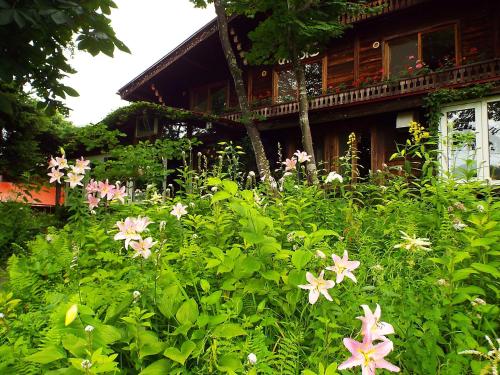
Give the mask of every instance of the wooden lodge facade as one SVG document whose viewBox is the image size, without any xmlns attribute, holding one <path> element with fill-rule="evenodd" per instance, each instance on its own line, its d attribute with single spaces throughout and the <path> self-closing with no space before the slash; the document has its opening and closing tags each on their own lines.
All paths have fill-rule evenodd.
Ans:
<svg viewBox="0 0 500 375">
<path fill-rule="evenodd" d="M 385 5 L 381 13 L 352 18 L 345 17 L 341 20 L 351 26 L 341 38 L 333 39 L 328 50 L 303 57 L 310 100 L 310 119 L 316 158 L 330 168 L 334 168 L 335 161 L 346 152 L 348 134 L 356 132 L 363 171 L 381 169 L 395 150 L 395 144 L 407 139 L 409 122 L 413 120 L 425 123 L 424 96 L 441 88 L 459 88 L 488 83 L 492 85 L 487 97 L 462 103 L 453 103 L 443 109 L 441 135 L 463 131 L 476 133 L 476 139 L 470 147 L 454 147 L 443 142 L 443 167 L 454 168 L 472 152 L 477 162 L 479 177 L 500 180 L 500 0 L 374 0 L 372 5 Z M 228 121 L 239 122 L 237 100 L 218 35 L 217 24 L 215 20 L 198 31 L 159 61 L 118 91 L 122 98 L 131 101 L 149 101 L 173 107 L 215 114 Z M 270 158 L 274 156 L 277 143 L 281 144 L 287 157 L 302 148 L 298 117 L 297 86 L 287 61 L 280 61 L 273 66 L 249 66 L 244 58 L 250 44 L 247 35 L 255 26 L 255 22 L 238 16 L 230 21 L 231 42 L 245 76 L 249 100 L 259 119 L 258 125 Z"/>
</svg>

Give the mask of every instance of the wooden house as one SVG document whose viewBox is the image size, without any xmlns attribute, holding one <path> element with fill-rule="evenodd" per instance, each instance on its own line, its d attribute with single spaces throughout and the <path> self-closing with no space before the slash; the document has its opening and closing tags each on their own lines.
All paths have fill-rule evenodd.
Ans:
<svg viewBox="0 0 500 375">
<path fill-rule="evenodd" d="M 382 169 L 382 165 L 388 162 L 397 142 L 403 142 L 408 136 L 408 125 L 411 120 L 425 122 L 424 96 L 443 88 L 457 89 L 488 83 L 493 86 L 486 97 L 465 102 L 447 104 L 442 110 L 444 114 L 441 129 L 443 140 L 453 132 L 473 132 L 476 140 L 468 146 L 455 147 L 449 142 L 441 142 L 443 168 L 458 168 L 470 154 L 476 159 L 479 177 L 498 181 L 500 174 L 500 0 L 373 0 L 371 4 L 384 6 L 380 13 L 351 18 L 343 16 L 342 21 L 350 26 L 341 38 L 333 39 L 327 51 L 303 56 L 310 99 L 310 119 L 316 158 L 332 168 L 336 160 L 346 152 L 348 134 L 356 132 L 363 171 Z M 215 114 L 229 121 L 238 122 L 237 99 L 219 39 L 217 24 L 215 19 L 195 33 L 188 39 L 119 90 L 120 97 L 129 101 L 149 101 L 173 107 Z M 250 45 L 247 35 L 255 26 L 256 21 L 235 16 L 230 22 L 231 41 L 245 75 L 249 101 L 259 117 L 258 127 L 270 157 L 279 141 L 288 156 L 301 147 L 298 117 L 297 86 L 287 61 L 280 61 L 272 66 L 249 66 L 244 57 Z"/>
</svg>

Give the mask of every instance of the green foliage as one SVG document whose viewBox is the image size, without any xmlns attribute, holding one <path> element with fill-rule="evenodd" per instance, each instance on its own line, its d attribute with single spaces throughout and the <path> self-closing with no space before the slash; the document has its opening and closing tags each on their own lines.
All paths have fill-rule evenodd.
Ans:
<svg viewBox="0 0 500 375">
<path fill-rule="evenodd" d="M 47 158 L 51 154 L 55 154 L 63 143 L 66 135 L 72 130 L 73 126 L 60 115 L 48 115 L 38 107 L 37 103 L 27 95 L 9 86 L 0 83 L 0 94 L 8 96 L 10 105 L 10 113 L 0 112 L 0 174 L 7 180 L 20 180 L 23 174 L 41 174 L 45 175 Z"/>
<path fill-rule="evenodd" d="M 442 89 L 428 94 L 424 99 L 424 103 L 423 107 L 428 111 L 427 116 L 429 127 L 433 133 L 436 134 L 439 128 L 439 124 L 442 116 L 442 107 L 447 104 L 472 99 L 483 97 L 490 92 L 493 86 L 490 84 L 481 84 L 459 89 Z"/>
<path fill-rule="evenodd" d="M 391 336 L 395 348 L 389 359 L 405 374 L 477 374 L 489 364 L 458 353 L 469 348 L 488 352 L 485 334 L 495 338 L 499 329 L 499 261 L 500 203 L 489 186 L 478 183 L 458 184 L 450 180 L 425 180 L 418 182 L 386 173 L 383 187 L 369 182 L 338 189 L 323 190 L 299 180 L 297 174 L 283 178 L 277 191 L 234 174 L 232 160 L 223 155 L 220 168 L 217 164 L 213 172 L 202 171 L 181 181 L 177 195 L 160 203 L 147 201 L 123 205 L 110 205 L 54 231 L 49 240 L 42 234 L 29 243 L 27 251 L 9 258 L 7 293 L 0 294 L 0 310 L 6 314 L 0 324 L 0 369 L 2 373 L 118 373 L 161 374 L 338 374 L 337 365 L 349 356 L 341 341 L 345 337 L 358 337 L 360 305 L 382 306 L 383 320 L 393 325 L 396 333 Z M 355 272 L 357 284 L 346 278 L 329 291 L 334 301 L 327 301 L 323 296 L 313 305 L 308 304 L 308 292 L 297 287 L 306 283 L 306 270 L 316 275 L 332 263 L 331 254 L 342 255 L 347 249 L 350 259 L 361 261 Z M 136 251 L 113 239 L 117 231 L 116 222 L 141 215 L 149 217 L 152 222 L 144 234 L 157 242 L 148 258 L 133 257 Z M 430 251 L 396 246 L 407 241 L 400 232 L 430 239 Z M 178 219 L 170 213 L 175 202 L 185 204 L 189 213 Z M 66 327 L 65 314 L 71 305 L 78 304 L 78 317 Z M 333 271 L 326 271 L 325 278 L 336 279 Z M 249 353 L 256 354 L 256 363 L 249 362 Z"/>
<path fill-rule="evenodd" d="M 67 154 L 72 155 L 80 155 L 83 153 L 106 153 L 118 146 L 120 138 L 126 136 L 117 129 L 111 130 L 103 123 L 99 123 L 97 124 L 90 125 L 83 127 L 74 127 L 66 135 L 64 139 L 65 142 L 63 147 Z"/>
<path fill-rule="evenodd" d="M 64 85 L 61 81 L 69 73 L 75 73 L 74 69 L 68 64 L 67 50 L 75 48 L 88 52 L 94 56 L 101 52 L 112 57 L 116 48 L 129 53 L 128 48 L 117 38 L 110 24 L 111 9 L 116 8 L 116 4 L 111 0 L 94 1 L 86 0 L 75 2 L 60 0 L 43 0 L 39 1 L 17 0 L 0 0 L 0 49 L 2 53 L 2 59 L 0 63 L 0 83 L 14 83 L 19 88 L 28 83 L 38 97 L 43 98 L 51 109 L 64 107 L 59 99 L 68 96 L 79 96 L 73 88 Z M 11 102 L 2 87 L 0 91 L 0 112 L 11 112 Z"/>
<path fill-rule="evenodd" d="M 48 227 L 58 224 L 54 215 L 36 211 L 25 204 L 12 202 L 4 202 L 0 204 L 0 262 L 2 263 L 13 253 L 25 252 L 26 243 L 37 235 L 46 231 Z"/>
</svg>

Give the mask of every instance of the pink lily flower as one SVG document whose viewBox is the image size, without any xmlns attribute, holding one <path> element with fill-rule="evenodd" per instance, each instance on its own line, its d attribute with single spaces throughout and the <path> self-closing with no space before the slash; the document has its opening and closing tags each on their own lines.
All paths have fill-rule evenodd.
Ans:
<svg viewBox="0 0 500 375">
<path fill-rule="evenodd" d="M 85 174 L 85 169 L 82 168 L 76 165 L 73 165 L 69 168 L 71 168 L 72 173 L 77 174 L 83 174 L 81 175 Z"/>
<path fill-rule="evenodd" d="M 394 329 L 392 325 L 388 323 L 380 321 L 381 317 L 381 309 L 378 303 L 375 310 L 373 314 L 368 305 L 361 305 L 364 311 L 365 315 L 364 317 L 361 316 L 356 318 L 362 320 L 362 325 L 361 334 L 366 337 L 368 337 L 372 340 L 378 340 L 389 341 L 389 339 L 384 336 L 395 333 Z"/>
<path fill-rule="evenodd" d="M 365 336 L 362 343 L 349 338 L 344 338 L 343 343 L 352 355 L 349 359 L 339 365 L 338 369 L 343 370 L 357 366 L 361 366 L 362 371 L 362 375 L 375 375 L 376 368 L 382 368 L 392 372 L 399 372 L 400 369 L 383 358 L 393 350 L 393 345 L 392 341 L 385 341 L 374 345 L 369 336 Z"/>
<path fill-rule="evenodd" d="M 60 169 L 64 169 L 68 168 L 68 164 L 67 160 L 64 155 L 60 157 L 56 157 L 55 162 L 56 160 L 57 165 L 59 168 Z"/>
<path fill-rule="evenodd" d="M 348 261 L 348 254 L 347 250 L 345 250 L 342 258 L 341 258 L 335 254 L 332 254 L 332 258 L 334 262 L 334 266 L 326 267 L 326 270 L 334 271 L 337 274 L 336 279 L 336 283 L 338 284 L 343 281 L 344 277 L 348 277 L 356 283 L 357 280 L 352 271 L 356 269 L 360 266 L 360 261 Z"/>
<path fill-rule="evenodd" d="M 299 163 L 309 162 L 312 156 L 307 154 L 305 151 L 302 151 L 298 150 L 293 154 L 296 156 Z"/>
<path fill-rule="evenodd" d="M 57 168 L 59 166 L 56 160 L 52 157 L 51 157 L 49 161 L 48 169 Z"/>
<path fill-rule="evenodd" d="M 123 221 L 117 221 L 116 225 L 120 231 L 114 236 L 114 240 L 125 240 L 125 248 L 128 249 L 130 241 L 135 240 L 141 240 L 141 237 L 137 230 L 135 218 L 128 217 Z"/>
<path fill-rule="evenodd" d="M 116 200 L 120 201 L 123 205 L 124 203 L 124 199 L 127 195 L 125 186 L 121 187 L 117 182 L 115 189 L 114 190 L 114 194 L 113 199 Z"/>
<path fill-rule="evenodd" d="M 93 179 L 91 179 L 88 183 L 86 187 L 86 189 L 87 193 L 91 194 L 99 192 L 99 190 L 98 183 Z"/>
<path fill-rule="evenodd" d="M 296 169 L 297 159 L 293 158 L 289 159 L 288 157 L 283 163 L 285 166 L 285 171 L 295 170 Z"/>
<path fill-rule="evenodd" d="M 187 214 L 187 209 L 186 211 L 187 206 L 182 205 L 179 201 L 176 205 L 174 205 L 170 213 L 171 215 L 176 216 L 179 221 L 181 217 Z"/>
<path fill-rule="evenodd" d="M 89 165 L 90 164 L 90 160 L 85 160 L 82 156 L 81 158 L 76 160 L 75 162 L 75 166 L 81 169 L 85 170 L 89 170 L 91 169 Z"/>
<path fill-rule="evenodd" d="M 298 287 L 302 289 L 309 290 L 309 304 L 315 304 L 321 293 L 327 300 L 331 301 L 334 299 L 328 294 L 328 289 L 335 287 L 335 282 L 332 280 L 324 280 L 324 271 L 321 272 L 318 278 L 314 277 L 312 273 L 308 272 L 306 274 L 306 278 L 309 284 L 305 285 L 298 285 Z"/>
<path fill-rule="evenodd" d="M 137 252 L 133 255 L 133 259 L 139 256 L 141 256 L 145 259 L 149 258 L 151 254 L 151 252 L 150 248 L 154 246 L 157 242 L 153 242 L 152 238 L 150 237 L 149 237 L 145 239 L 141 239 L 137 242 L 134 241 L 130 242 L 130 246 Z"/>
<path fill-rule="evenodd" d="M 87 198 L 87 202 L 89 206 L 89 210 L 93 210 L 94 208 L 98 207 L 100 200 L 101 199 L 97 197 L 92 194 L 88 194 Z"/>
<path fill-rule="evenodd" d="M 115 189 L 114 185 L 109 184 L 107 178 L 105 182 L 99 181 L 98 183 L 98 187 L 101 198 L 103 199 L 107 198 L 108 201 L 113 199 L 114 195 L 114 191 Z"/>
<path fill-rule="evenodd" d="M 66 183 L 67 181 L 70 185 L 70 188 L 74 188 L 77 186 L 83 186 L 83 184 L 81 182 L 84 177 L 85 176 L 77 174 L 70 172 L 67 175 Z"/>
<path fill-rule="evenodd" d="M 135 219 L 134 220 L 135 226 L 137 233 L 141 233 L 146 230 L 148 225 L 152 223 L 148 217 L 142 217 L 140 216 Z"/>
<path fill-rule="evenodd" d="M 48 173 L 48 176 L 51 177 L 49 181 L 49 183 L 52 183 L 56 181 L 60 184 L 62 184 L 61 183 L 60 179 L 65 175 L 53 166 L 50 173 Z"/>
</svg>

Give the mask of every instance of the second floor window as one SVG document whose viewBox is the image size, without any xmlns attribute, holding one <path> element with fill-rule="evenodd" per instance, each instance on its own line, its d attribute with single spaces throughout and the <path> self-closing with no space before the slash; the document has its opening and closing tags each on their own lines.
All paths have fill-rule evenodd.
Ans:
<svg viewBox="0 0 500 375">
<path fill-rule="evenodd" d="M 228 98 L 228 87 L 226 82 L 201 87 L 193 90 L 191 98 L 191 107 L 192 111 L 218 114 L 222 113 L 227 108 Z"/>
<path fill-rule="evenodd" d="M 411 76 L 423 72 L 434 71 L 455 66 L 457 61 L 456 44 L 456 25 L 450 25 L 400 37 L 389 40 L 386 44 L 386 69 L 391 77 L 398 77 Z"/>
<path fill-rule="evenodd" d="M 275 103 L 284 103 L 297 100 L 298 96 L 298 87 L 294 72 L 289 68 L 287 69 L 283 69 L 275 71 Z M 306 83 L 306 88 L 308 96 L 312 97 L 321 95 L 323 92 L 323 65 L 322 61 L 317 61 L 304 64 L 305 77 Z"/>
</svg>

